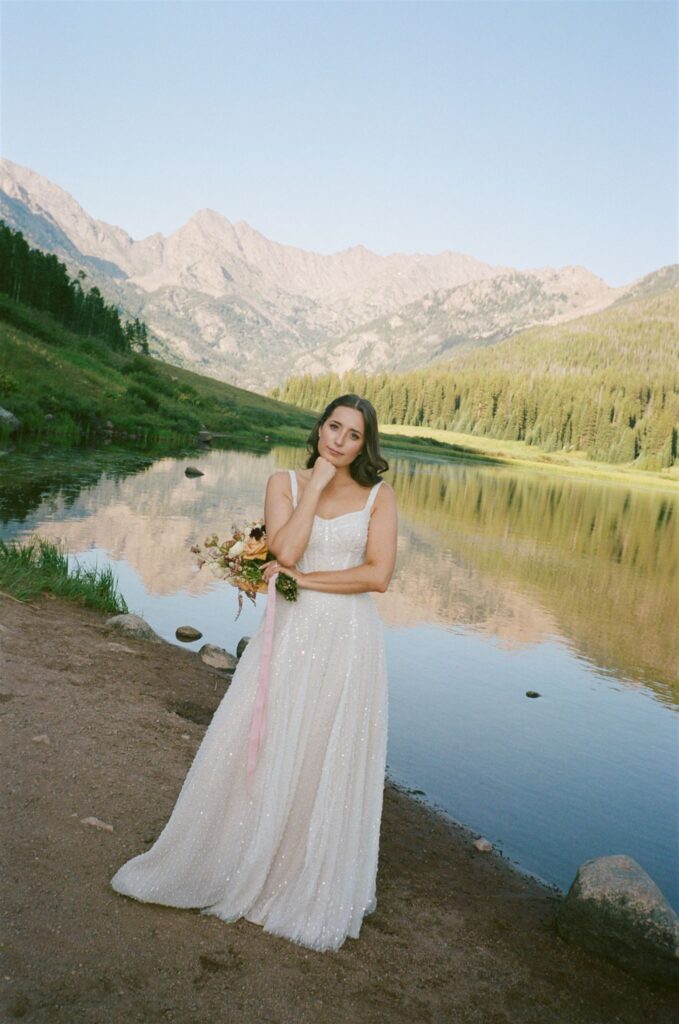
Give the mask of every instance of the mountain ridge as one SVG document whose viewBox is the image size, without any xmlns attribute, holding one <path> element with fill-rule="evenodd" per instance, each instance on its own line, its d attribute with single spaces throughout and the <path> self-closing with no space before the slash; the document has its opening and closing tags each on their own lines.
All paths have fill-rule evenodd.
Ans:
<svg viewBox="0 0 679 1024">
<path fill-rule="evenodd" d="M 487 264 L 468 255 L 447 250 L 437 254 L 375 253 L 360 244 L 325 255 L 272 241 L 243 220 L 234 222 L 210 207 L 201 208 L 169 236 L 158 232 L 136 241 L 124 229 L 91 217 L 68 192 L 32 170 L 5 159 L 0 161 L 0 217 L 38 248 L 55 253 L 74 272 L 83 269 L 106 297 L 131 317 L 139 316 L 149 324 L 151 349 L 170 361 L 261 392 L 291 374 L 346 366 L 359 358 L 360 367 L 372 371 L 427 365 L 454 348 L 491 344 L 533 324 L 559 322 L 609 306 L 638 282 L 615 289 L 582 266 L 525 270 Z"/>
</svg>

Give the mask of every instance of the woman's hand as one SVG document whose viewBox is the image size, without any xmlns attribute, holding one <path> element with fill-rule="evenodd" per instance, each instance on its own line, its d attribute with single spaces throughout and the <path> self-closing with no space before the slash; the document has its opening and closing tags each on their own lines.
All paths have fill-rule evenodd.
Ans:
<svg viewBox="0 0 679 1024">
<path fill-rule="evenodd" d="M 303 582 L 305 574 L 293 567 L 288 567 L 281 565 L 278 561 L 274 560 L 264 564 L 261 569 L 264 580 L 268 583 L 271 576 L 275 573 L 282 573 L 296 580 L 299 587 L 304 588 Z"/>
<path fill-rule="evenodd" d="M 312 469 L 311 477 L 309 482 L 320 490 L 323 490 L 336 474 L 336 467 L 323 457 L 319 455 Z"/>
</svg>

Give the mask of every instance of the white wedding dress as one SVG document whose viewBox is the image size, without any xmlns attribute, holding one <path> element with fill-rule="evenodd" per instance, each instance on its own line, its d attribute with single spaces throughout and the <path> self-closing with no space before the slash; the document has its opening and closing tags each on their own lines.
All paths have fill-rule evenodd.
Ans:
<svg viewBox="0 0 679 1024">
<path fill-rule="evenodd" d="M 337 950 L 348 936 L 358 938 L 363 917 L 374 910 L 387 740 L 387 685 L 382 622 L 371 594 L 343 595 L 300 589 L 296 603 L 277 595 L 265 732 L 250 790 L 246 786 L 248 736 L 255 703 L 264 631 L 263 618 L 240 660 L 230 686 L 215 713 L 187 775 L 172 814 L 152 848 L 124 864 L 110 882 L 115 891 L 142 901 L 201 911 L 231 922 L 243 917 L 270 932 L 316 950 Z M 364 560 L 369 520 L 379 483 L 371 489 L 364 509 L 327 520 L 315 517 L 309 543 L 298 567 L 303 572 L 339 570 L 357 566 Z M 297 474 L 290 470 L 293 504 L 297 501 Z"/>
</svg>

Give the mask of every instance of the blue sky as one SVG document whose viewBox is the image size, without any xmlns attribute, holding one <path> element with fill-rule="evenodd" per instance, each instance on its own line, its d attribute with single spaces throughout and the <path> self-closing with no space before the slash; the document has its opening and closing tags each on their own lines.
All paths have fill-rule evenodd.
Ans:
<svg viewBox="0 0 679 1024">
<path fill-rule="evenodd" d="M 91 215 L 125 228 L 135 238 L 175 230 L 198 209 L 211 206 L 233 221 L 244 220 L 275 241 L 327 253 L 361 243 L 379 253 L 458 251 L 491 263 L 526 268 L 580 264 L 617 286 L 678 259 L 677 4 L 664 2 L 526 0 L 522 2 L 202 2 L 13 0 L 2 3 L 2 104 L 0 115 L 2 154 L 44 175 L 71 193 Z"/>
</svg>

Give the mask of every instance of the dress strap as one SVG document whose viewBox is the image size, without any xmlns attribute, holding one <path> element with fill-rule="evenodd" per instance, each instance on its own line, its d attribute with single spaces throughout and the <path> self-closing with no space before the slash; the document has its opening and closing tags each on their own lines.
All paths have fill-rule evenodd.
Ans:
<svg viewBox="0 0 679 1024">
<path fill-rule="evenodd" d="M 289 472 L 291 482 L 292 502 L 293 509 L 295 509 L 297 504 L 297 495 L 298 491 L 297 482 L 296 472 L 294 469 L 290 469 Z"/>
<path fill-rule="evenodd" d="M 383 481 L 381 480 L 372 487 L 372 488 L 365 506 L 365 510 L 368 514 L 370 512 L 378 491 Z"/>
</svg>

